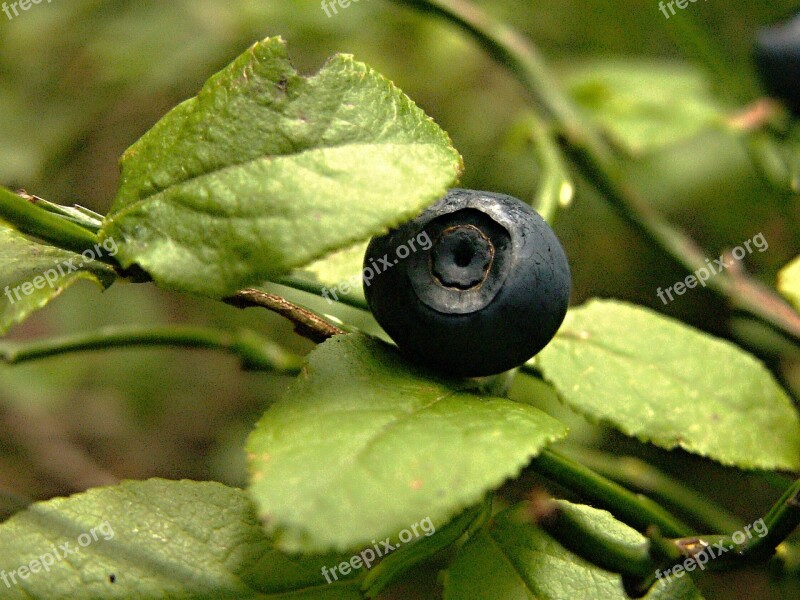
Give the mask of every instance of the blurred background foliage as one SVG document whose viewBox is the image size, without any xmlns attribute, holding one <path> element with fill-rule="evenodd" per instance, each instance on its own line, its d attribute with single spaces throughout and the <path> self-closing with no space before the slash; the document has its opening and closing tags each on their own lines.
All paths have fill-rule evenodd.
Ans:
<svg viewBox="0 0 800 600">
<path fill-rule="evenodd" d="M 328 18 L 316 0 L 53 0 L 8 20 L 0 14 L 0 183 L 64 204 L 78 202 L 104 214 L 115 196 L 119 155 L 175 104 L 193 95 L 207 78 L 260 38 L 282 34 L 300 71 L 313 72 L 334 52 L 351 53 L 391 79 L 448 131 L 465 160 L 464 186 L 499 191 L 531 199 L 540 176 L 524 125 L 530 109 L 521 87 L 468 38 L 447 24 L 383 0 L 362 0 Z M 774 191 L 756 171 L 743 141 L 722 124 L 758 94 L 750 56 L 754 28 L 790 14 L 796 2 L 702 2 L 686 8 L 729 62 L 725 78 L 708 74 L 687 54 L 675 19 L 666 20 L 653 0 L 484 0 L 480 4 L 536 41 L 578 103 L 595 114 L 632 159 L 629 175 L 669 218 L 691 232 L 713 258 L 761 232 L 770 243 L 769 252 L 749 254 L 745 267 L 770 286 L 778 270 L 800 251 L 798 198 Z M 285 388 L 285 378 L 241 372 L 231 357 L 201 351 L 139 350 L 80 355 L 17 368 L 0 367 L 0 489 L 6 498 L 0 508 L 127 478 L 156 476 L 218 480 L 238 486 L 244 483 L 243 439 L 261 411 Z M 575 282 L 574 304 L 592 296 L 613 296 L 648 305 L 721 336 L 737 330 L 799 397 L 800 379 L 796 349 L 780 349 L 771 334 L 733 316 L 717 298 L 698 288 L 664 307 L 654 293 L 687 275 L 618 218 L 590 186 L 578 178 L 574 205 L 558 214 L 556 228 L 569 254 Z M 80 284 L 11 333 L 16 338 L 37 337 L 119 323 L 202 323 L 224 327 L 255 326 L 299 353 L 311 348 L 277 317 L 165 292 L 149 285 L 118 284 L 102 295 L 92 285 Z M 746 518 L 756 517 L 776 493 L 757 474 L 745 475 L 678 452 L 657 452 L 579 422 L 580 436 L 600 446 L 641 455 L 688 480 Z M 745 576 L 735 576 L 736 589 L 765 585 Z M 791 593 L 776 583 L 765 595 Z"/>
</svg>

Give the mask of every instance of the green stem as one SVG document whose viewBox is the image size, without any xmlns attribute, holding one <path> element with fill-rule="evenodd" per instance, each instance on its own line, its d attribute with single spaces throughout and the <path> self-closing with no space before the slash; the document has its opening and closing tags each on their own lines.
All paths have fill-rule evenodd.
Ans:
<svg viewBox="0 0 800 600">
<path fill-rule="evenodd" d="M 593 125 L 577 111 L 546 66 L 537 48 L 517 32 L 492 18 L 467 0 L 394 0 L 444 17 L 467 31 L 499 61 L 513 72 L 545 115 L 554 121 L 562 135 L 566 152 L 604 195 L 609 203 L 621 217 L 690 272 L 706 268 L 706 255 L 686 233 L 671 224 L 652 208 L 628 182 L 621 162 L 611 147 Z M 707 281 L 708 288 L 729 301 L 735 308 L 745 311 L 785 334 L 796 343 L 800 343 L 800 315 L 776 294 L 741 274 L 735 278 L 727 273 L 721 273 Z"/>
<path fill-rule="evenodd" d="M 680 481 L 666 475 L 646 462 L 634 457 L 620 456 L 583 448 L 570 447 L 562 450 L 566 455 L 604 476 L 626 487 L 648 495 L 664 503 L 691 520 L 696 525 L 704 525 L 715 531 L 722 532 L 735 531 L 745 524 L 742 520 L 718 506 L 712 501 Z"/>
<path fill-rule="evenodd" d="M 23 233 L 34 236 L 62 248 L 80 253 L 96 246 L 99 242 L 97 235 L 72 221 L 39 206 L 19 195 L 0 187 L 0 217 Z"/>
<path fill-rule="evenodd" d="M 686 557 L 696 556 L 706 549 L 706 553 L 712 551 L 715 555 L 706 566 L 709 570 L 721 571 L 766 561 L 774 555 L 778 547 L 800 524 L 800 480 L 796 480 L 786 491 L 762 519 L 754 521 L 754 525 L 762 522 L 763 526 L 744 525 L 729 535 L 710 535 L 671 540 L 672 544 Z M 727 549 L 725 553 L 720 552 L 720 546 Z"/>
<path fill-rule="evenodd" d="M 786 539 L 800 524 L 800 479 L 787 490 L 762 519 L 751 525 L 740 526 L 730 535 L 712 535 L 686 536 L 674 539 L 662 538 L 658 523 L 648 528 L 649 543 L 641 548 L 622 545 L 583 523 L 550 499 L 532 498 L 530 511 L 536 521 L 565 547 L 594 564 L 623 575 L 626 589 L 638 596 L 643 595 L 656 579 L 656 568 L 670 574 L 672 566 L 682 564 L 714 571 L 725 571 L 763 562 L 773 556 Z M 590 487 L 597 488 L 592 497 L 596 500 L 606 495 L 594 480 Z M 565 471 L 563 461 L 556 456 L 558 471 Z M 582 473 L 578 476 L 584 480 L 587 476 Z"/>
<path fill-rule="evenodd" d="M 10 364 L 15 364 L 78 352 L 140 346 L 171 346 L 220 350 L 229 352 L 239 357 L 244 368 L 251 370 L 267 370 L 289 373 L 297 373 L 302 363 L 301 359 L 252 331 L 244 329 L 234 332 L 223 331 L 204 327 L 171 325 L 163 326 L 144 326 L 135 325 L 106 327 L 92 332 L 75 334 L 28 342 L 0 342 L 0 361 Z"/>
<path fill-rule="evenodd" d="M 274 283 L 299 290 L 316 296 L 323 297 L 328 288 L 320 283 L 294 276 L 288 275 L 276 279 Z M 344 294 L 337 292 L 338 301 L 345 305 L 364 310 L 370 310 L 364 298 L 356 294 Z"/>
<path fill-rule="evenodd" d="M 572 514 L 550 498 L 534 495 L 530 503 L 530 514 L 539 525 L 569 550 L 602 568 L 622 574 L 626 591 L 634 597 L 643 596 L 659 577 L 674 577 L 673 566 L 683 564 L 692 570 L 699 568 L 715 571 L 725 571 L 762 562 L 770 558 L 779 546 L 800 524 L 800 479 L 786 492 L 763 518 L 763 527 L 743 526 L 730 535 L 711 535 L 664 539 L 657 527 L 648 529 L 649 542 L 640 546 L 625 545 L 605 535 Z"/>
<path fill-rule="evenodd" d="M 800 479 L 792 484 L 764 517 L 764 522 L 768 532 L 765 536 L 751 538 L 745 547 L 745 552 L 760 558 L 769 557 L 774 551 L 800 524 Z"/>
<path fill-rule="evenodd" d="M 574 187 L 570 179 L 563 155 L 549 127 L 536 115 L 531 115 L 528 122 L 532 143 L 540 169 L 541 179 L 537 193 L 534 207 L 547 222 L 553 224 L 559 207 L 566 206 L 571 202 L 574 192 Z"/>
<path fill-rule="evenodd" d="M 679 537 L 691 535 L 692 529 L 655 502 L 640 494 L 635 494 L 616 483 L 596 473 L 590 469 L 552 450 L 545 450 L 534 459 L 531 466 L 534 471 L 584 497 L 604 506 L 618 518 L 643 532 L 653 525 L 657 526 L 665 535 Z"/>
</svg>

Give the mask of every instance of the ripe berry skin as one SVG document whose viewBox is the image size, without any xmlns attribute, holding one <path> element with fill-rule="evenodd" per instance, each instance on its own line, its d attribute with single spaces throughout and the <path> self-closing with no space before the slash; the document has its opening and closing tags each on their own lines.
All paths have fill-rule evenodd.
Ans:
<svg viewBox="0 0 800 600">
<path fill-rule="evenodd" d="M 785 23 L 763 28 L 757 32 L 754 55 L 759 74 L 765 87 L 770 94 L 785 101 L 789 108 L 795 113 L 800 113 L 800 14 Z"/>
<path fill-rule="evenodd" d="M 541 350 L 554 336 L 566 314 L 571 286 L 571 278 L 567 258 L 554 232 L 538 213 L 522 202 L 508 195 L 454 188 L 446 196 L 415 219 L 370 242 L 365 256 L 365 295 L 375 318 L 403 352 L 415 361 L 451 375 L 473 377 L 496 374 L 518 366 Z M 366 275 L 371 265 L 393 264 L 370 279 Z"/>
</svg>

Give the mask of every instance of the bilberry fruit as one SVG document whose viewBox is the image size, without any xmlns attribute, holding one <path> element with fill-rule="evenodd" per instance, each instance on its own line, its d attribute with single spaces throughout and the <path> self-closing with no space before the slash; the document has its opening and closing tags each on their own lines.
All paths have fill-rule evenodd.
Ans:
<svg viewBox="0 0 800 600">
<path fill-rule="evenodd" d="M 454 188 L 444 198 L 411 221 L 370 242 L 364 261 L 365 296 L 376 319 L 403 352 L 414 360 L 448 374 L 460 376 L 483 376 L 499 373 L 519 365 L 540 351 L 554 336 L 566 314 L 571 286 L 570 270 L 566 256 L 554 232 L 538 213 L 522 202 L 508 195 Z M 391 266 L 383 269 L 373 268 L 380 264 Z"/>
</svg>

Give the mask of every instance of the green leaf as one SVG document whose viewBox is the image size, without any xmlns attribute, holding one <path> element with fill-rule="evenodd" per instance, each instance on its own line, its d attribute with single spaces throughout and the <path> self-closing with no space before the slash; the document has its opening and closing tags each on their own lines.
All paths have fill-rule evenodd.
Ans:
<svg viewBox="0 0 800 600">
<path fill-rule="evenodd" d="M 307 367 L 282 399 L 266 412 L 248 441 L 251 492 L 261 516 L 279 548 L 289 551 L 315 552 L 358 548 L 393 535 L 428 517 L 438 529 L 460 511 L 479 502 L 485 493 L 519 472 L 545 445 L 566 435 L 565 427 L 534 407 L 499 398 L 477 396 L 459 389 L 465 382 L 440 379 L 407 363 L 391 345 L 360 335 L 333 336 L 312 353 Z"/>
<path fill-rule="evenodd" d="M 631 154 L 639 154 L 682 141 L 710 127 L 718 126 L 724 122 L 724 112 L 713 97 L 702 73 L 687 65 L 673 62 L 646 60 L 597 59 L 586 62 L 568 72 L 566 83 L 571 96 L 626 148 Z"/>
<path fill-rule="evenodd" d="M 780 293 L 790 301 L 796 310 L 800 311 L 800 256 L 798 256 L 779 272 L 777 286 Z"/>
<path fill-rule="evenodd" d="M 0 221 L 0 298 L 0 334 L 7 332 L 9 328 L 25 319 L 28 315 L 44 306 L 78 279 L 89 279 L 106 288 L 113 282 L 116 276 L 112 267 L 96 260 L 88 263 L 81 254 L 31 241 L 4 222 Z M 101 245 L 100 252 L 106 252 Z"/>
<path fill-rule="evenodd" d="M 162 286 L 218 297 L 277 276 L 406 221 L 443 195 L 460 174 L 461 160 L 446 134 L 399 90 L 367 66 L 346 55 L 335 55 L 314 77 L 301 77 L 290 64 L 283 40 L 271 38 L 257 44 L 208 81 L 197 97 L 178 105 L 123 155 L 122 184 L 101 233 L 120 241 L 119 260 L 127 267 L 136 262 Z"/>
<path fill-rule="evenodd" d="M 513 599 L 560 600 L 567 598 L 571 600 L 627 600 L 619 575 L 610 573 L 590 564 L 567 550 L 541 529 L 520 519 L 516 508 L 498 514 L 493 524 L 477 534 L 462 548 L 446 574 L 444 600 L 509 600 Z M 583 516 L 603 535 L 635 547 L 645 542 L 645 537 L 612 517 L 609 513 L 587 506 L 560 501 L 562 508 Z M 645 597 L 650 600 L 703 600 L 689 576 L 671 580 L 658 582 Z"/>
<path fill-rule="evenodd" d="M 337 581 L 329 585 L 321 574 L 321 566 L 337 564 L 341 557 L 290 557 L 275 550 L 268 542 L 245 493 L 216 483 L 152 479 L 144 482 L 130 482 L 36 504 L 0 525 L 0 574 L 7 576 L 0 583 L 0 595 L 6 599 L 44 599 L 179 598 L 296 599 L 355 600 L 360 598 L 357 581 Z M 19 572 L 22 566 L 38 572 Z M 43 570 L 42 562 L 53 563 Z"/>
<path fill-rule="evenodd" d="M 347 297 L 356 302 L 366 305 L 363 282 L 363 262 L 368 242 L 362 242 L 352 246 L 338 251 L 293 272 L 290 276 L 294 285 L 298 282 L 315 284 L 323 286 L 328 292 L 328 297 L 332 299 Z"/>
<path fill-rule="evenodd" d="M 594 300 L 581 307 L 571 310 L 555 339 L 534 360 L 534 364 L 572 408 L 592 419 L 607 423 L 629 436 L 634 436 L 666 449 L 681 447 L 687 451 L 714 459 L 724 464 L 747 468 L 796 470 L 800 465 L 800 425 L 797 412 L 788 396 L 761 362 L 731 343 L 713 337 L 647 309 L 620 302 Z"/>
<path fill-rule="evenodd" d="M 318 282 L 330 286 L 334 286 L 344 281 L 348 281 L 354 278 L 358 278 L 358 287 L 360 287 L 364 258 L 367 247 L 367 241 L 341 250 L 322 259 L 306 266 L 299 272 L 306 274 Z"/>
</svg>

